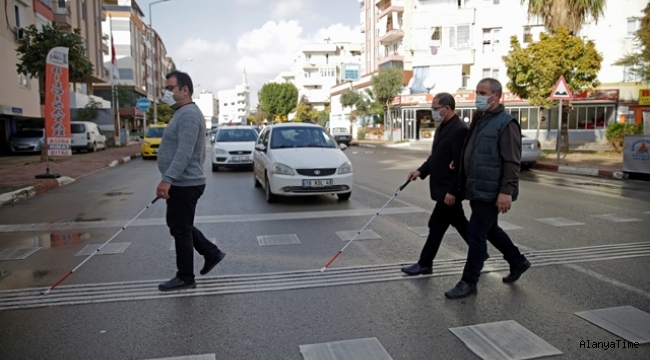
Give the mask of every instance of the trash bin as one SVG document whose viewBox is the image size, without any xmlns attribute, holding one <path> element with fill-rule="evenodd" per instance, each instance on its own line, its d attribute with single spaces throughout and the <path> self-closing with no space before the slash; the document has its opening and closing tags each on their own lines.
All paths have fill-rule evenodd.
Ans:
<svg viewBox="0 0 650 360">
<path fill-rule="evenodd" d="M 120 145 L 122 146 L 126 146 L 128 142 L 128 133 L 127 129 L 120 129 Z"/>
</svg>

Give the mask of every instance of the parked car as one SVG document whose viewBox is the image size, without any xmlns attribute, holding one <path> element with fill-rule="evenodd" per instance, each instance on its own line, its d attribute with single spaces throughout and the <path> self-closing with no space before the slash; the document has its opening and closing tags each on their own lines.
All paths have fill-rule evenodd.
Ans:
<svg viewBox="0 0 650 360">
<path fill-rule="evenodd" d="M 74 151 L 79 151 L 83 150 L 95 152 L 101 149 L 106 149 L 106 137 L 103 132 L 96 123 L 84 121 L 71 121 L 71 131 L 72 135 L 71 144 L 71 149 Z"/>
<path fill-rule="evenodd" d="M 10 144 L 10 151 L 13 153 L 40 153 L 43 149 L 45 141 L 45 129 L 24 129 L 18 131 L 11 137 Z"/>
<path fill-rule="evenodd" d="M 161 142 L 163 134 L 167 124 L 164 123 L 150 124 L 143 137 L 142 135 L 141 155 L 143 159 L 151 159 L 157 157 L 157 152 Z"/>
<path fill-rule="evenodd" d="M 337 143 L 342 144 L 340 143 L 347 145 L 345 146 L 349 146 L 352 139 L 352 136 L 348 128 L 342 127 L 336 127 L 332 128 L 331 133 L 336 141 Z"/>
<path fill-rule="evenodd" d="M 255 187 L 264 187 L 267 202 L 275 202 L 278 196 L 296 196 L 307 195 L 336 194 L 340 200 L 349 200 L 353 184 L 353 166 L 343 151 L 346 147 L 339 146 L 329 133 L 322 127 L 316 124 L 302 123 L 282 123 L 268 126 L 263 129 L 256 143 L 253 157 L 254 167 L 254 181 Z"/>
<path fill-rule="evenodd" d="M 212 161 L 212 171 L 219 171 L 219 167 L 230 168 L 251 167 L 253 162 L 252 159 L 252 153 L 254 149 L 258 134 L 252 126 L 242 125 L 236 125 L 232 126 L 221 126 L 217 132 L 213 144 L 211 153 Z"/>
<path fill-rule="evenodd" d="M 535 139 L 522 135 L 522 145 L 521 168 L 523 170 L 527 170 L 531 168 L 534 164 L 540 160 L 541 156 L 541 145 L 539 141 Z"/>
</svg>

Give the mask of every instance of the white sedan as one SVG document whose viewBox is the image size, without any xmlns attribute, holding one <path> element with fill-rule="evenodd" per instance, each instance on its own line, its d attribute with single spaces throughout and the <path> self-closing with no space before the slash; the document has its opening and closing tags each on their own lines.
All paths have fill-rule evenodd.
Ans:
<svg viewBox="0 0 650 360">
<path fill-rule="evenodd" d="M 284 123 L 268 126 L 262 131 L 256 143 L 253 155 L 254 167 L 254 182 L 256 187 L 262 186 L 265 190 L 267 203 L 277 201 L 277 196 L 292 196 L 330 194 L 336 194 L 340 200 L 348 200 L 351 194 L 353 182 L 353 167 L 346 155 L 342 152 L 347 146 L 337 144 L 327 131 L 319 125 L 308 123 Z"/>
<path fill-rule="evenodd" d="M 217 132 L 212 147 L 211 158 L 212 156 L 212 171 L 219 171 L 219 167 L 231 168 L 251 167 L 253 162 L 252 155 L 258 135 L 257 131 L 252 126 L 239 125 L 235 126 L 221 126 Z"/>
</svg>

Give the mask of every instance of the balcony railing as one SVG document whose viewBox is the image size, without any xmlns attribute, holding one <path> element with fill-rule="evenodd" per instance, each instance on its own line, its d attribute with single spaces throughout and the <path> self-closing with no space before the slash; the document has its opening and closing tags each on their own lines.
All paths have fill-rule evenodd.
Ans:
<svg viewBox="0 0 650 360">
<path fill-rule="evenodd" d="M 53 8 L 52 4 L 52 0 L 38 0 L 40 3 L 51 9 Z"/>
<path fill-rule="evenodd" d="M 58 0 L 55 5 L 53 9 L 54 17 L 54 21 L 64 28 L 68 28 L 72 26 L 71 9 L 70 2 L 63 0 Z"/>
</svg>

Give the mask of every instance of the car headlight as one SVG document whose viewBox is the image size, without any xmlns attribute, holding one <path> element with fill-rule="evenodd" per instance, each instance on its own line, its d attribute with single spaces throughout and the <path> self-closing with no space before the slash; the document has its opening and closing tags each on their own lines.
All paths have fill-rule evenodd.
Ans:
<svg viewBox="0 0 650 360">
<path fill-rule="evenodd" d="M 295 175 L 294 170 L 290 167 L 286 165 L 279 163 L 275 163 L 272 169 L 272 173 L 276 174 L 287 175 Z"/>
<path fill-rule="evenodd" d="M 215 148 L 215 154 L 220 155 L 226 155 L 228 154 L 226 150 L 219 148 Z"/>
<path fill-rule="evenodd" d="M 353 169 L 352 165 L 350 161 L 347 161 L 347 162 L 340 166 L 338 170 L 338 174 L 343 174 L 352 173 Z"/>
<path fill-rule="evenodd" d="M 149 146 L 151 144 L 149 142 L 143 141 L 143 145 L 145 146 Z"/>
</svg>

